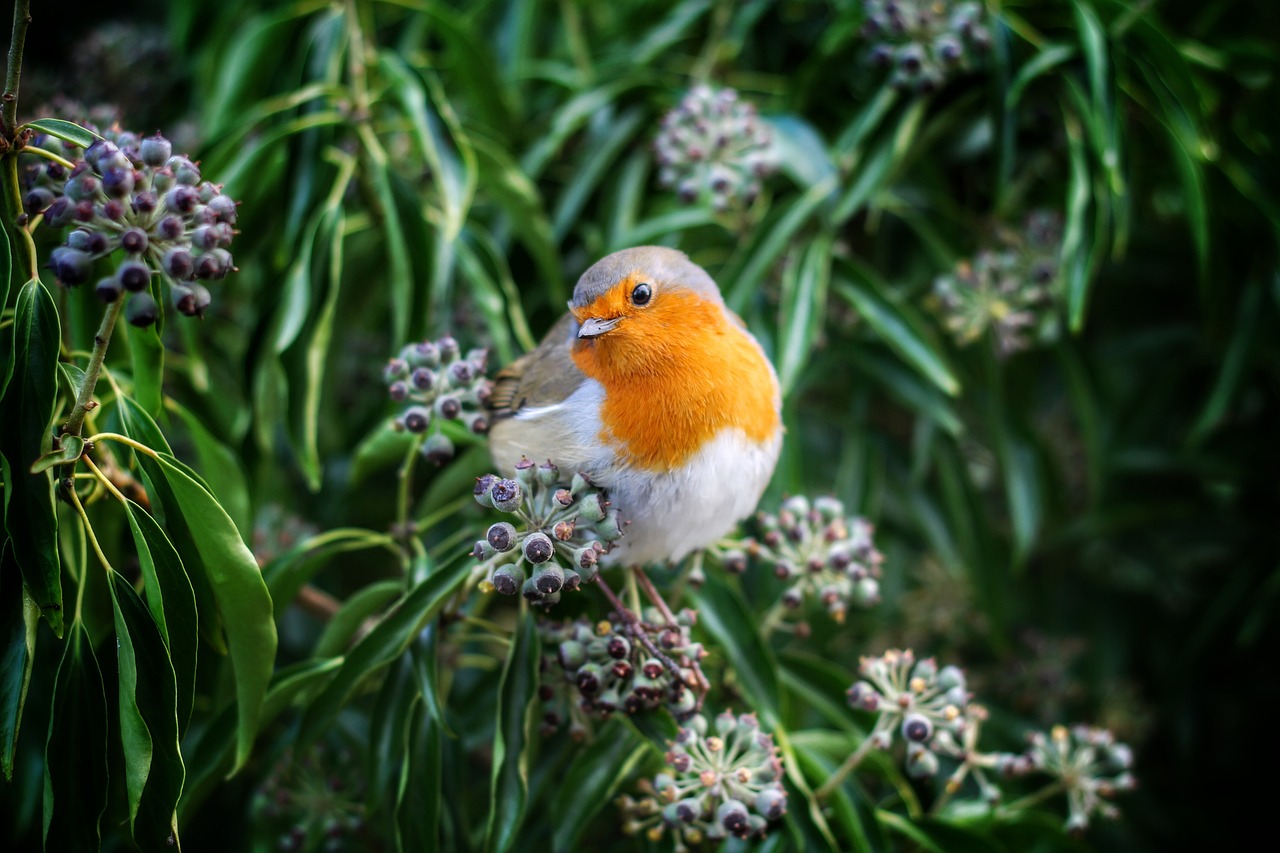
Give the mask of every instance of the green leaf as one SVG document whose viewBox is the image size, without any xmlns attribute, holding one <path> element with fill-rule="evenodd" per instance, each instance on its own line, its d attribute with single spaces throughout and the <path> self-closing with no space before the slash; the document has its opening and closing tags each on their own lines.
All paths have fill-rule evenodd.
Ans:
<svg viewBox="0 0 1280 853">
<path fill-rule="evenodd" d="M 92 131 L 72 122 L 55 118 L 43 118 L 28 122 L 18 129 L 18 134 L 27 129 L 31 129 L 41 133 L 46 134 L 86 149 L 102 137 Z"/>
<path fill-rule="evenodd" d="M 243 542 L 233 522 L 213 496 L 172 456 L 163 453 L 155 457 L 162 475 L 172 492 L 176 506 L 166 505 L 166 511 L 181 513 L 194 544 L 203 558 L 203 566 L 221 615 L 235 679 L 238 714 L 236 771 L 248 760 L 257 731 L 262 702 L 271 677 L 277 642 L 271 599 L 254 556 Z"/>
<path fill-rule="evenodd" d="M 531 722 L 536 713 L 540 644 L 533 613 L 523 612 L 514 635 L 499 686 L 491 784 L 490 809 L 486 832 L 485 850 L 491 853 L 504 853 L 512 848 L 523 825 L 528 791 L 528 775 L 530 756 L 533 747 Z"/>
<path fill-rule="evenodd" d="M 931 343 L 923 330 L 923 323 L 903 304 L 889 301 L 882 296 L 869 272 L 848 262 L 841 266 L 852 273 L 856 280 L 838 276 L 835 282 L 835 291 L 852 306 L 884 342 L 918 372 L 951 397 L 960 393 L 960 384 L 947 363 L 940 349 Z"/>
<path fill-rule="evenodd" d="M 142 329 L 124 322 L 131 360 L 135 397 L 140 406 L 153 417 L 158 416 L 162 407 L 165 348 L 160 336 L 161 329 L 158 323 Z"/>
<path fill-rule="evenodd" d="M 1086 258 L 1088 254 L 1086 231 L 1092 200 L 1090 185 L 1091 179 L 1081 126 L 1074 116 L 1067 115 L 1065 121 L 1070 166 L 1061 257 L 1067 272 L 1067 306 L 1070 330 L 1077 333 L 1083 329 L 1090 280 Z"/>
<path fill-rule="evenodd" d="M 373 616 L 401 593 L 404 585 L 401 580 L 386 580 L 370 584 L 354 593 L 343 602 L 342 606 L 325 627 L 312 652 L 312 657 L 325 658 L 343 654 L 346 647 L 367 619 Z"/>
<path fill-rule="evenodd" d="M 20 290 L 15 308 L 13 328 L 13 377 L 3 399 L 4 417 L 0 419 L 0 467 L 3 473 L 5 529 L 9 535 L 14 558 L 21 570 L 25 585 L 57 636 L 61 636 L 63 628 L 61 577 L 57 545 L 57 520 L 54 505 L 54 485 L 51 473 L 28 474 L 29 467 L 52 447 L 51 425 L 56 399 L 60 325 L 57 310 L 48 291 L 38 279 L 32 279 Z"/>
<path fill-rule="evenodd" d="M 559 783 L 559 790 L 574 792 L 590 792 L 585 796 L 573 796 L 565 800 L 555 800 L 556 816 L 552 847 L 556 851 L 578 850 L 579 839 L 597 814 L 610 803 L 618 789 L 630 776 L 651 747 L 614 720 L 598 731 L 595 741 L 590 748 L 580 750 Z"/>
<path fill-rule="evenodd" d="M 799 264 L 793 265 L 784 275 L 780 306 L 778 372 L 783 398 L 789 396 L 823 329 L 831 264 L 831 251 L 835 238 L 824 233 L 810 242 Z"/>
<path fill-rule="evenodd" d="M 162 847 L 170 837 L 179 846 L 176 818 L 176 806 L 186 776 L 178 740 L 177 697 L 174 671 L 163 638 L 147 607 L 129 583 L 113 570 L 109 577 L 115 621 L 119 682 L 120 725 L 125 761 L 131 830 L 135 839 L 143 849 Z"/>
<path fill-rule="evenodd" d="M 204 424 L 204 420 L 169 397 L 165 402 L 166 409 L 176 414 L 186 428 L 196 455 L 197 467 L 205 484 L 213 494 L 217 495 L 220 503 L 235 523 L 243 539 L 252 535 L 253 523 L 248 486 L 239 456 L 217 438 Z"/>
<path fill-rule="evenodd" d="M 0 767 L 8 784 L 13 780 L 14 756 L 33 666 L 37 628 L 40 616 L 39 610 L 23 585 L 20 572 L 7 543 L 1 543 L 0 548 L 0 640 L 3 650 L 0 659 Z"/>
<path fill-rule="evenodd" d="M 126 501 L 125 508 L 140 566 L 148 608 L 167 646 L 176 681 L 176 709 L 179 731 L 184 733 L 190 718 L 194 699 L 198 646 L 198 613 L 195 596 L 189 577 L 174 547 L 156 521 L 133 501 Z"/>
<path fill-rule="evenodd" d="M 763 279 L 783 252 L 794 244 L 797 231 L 810 220 L 837 185 L 836 177 L 832 176 L 808 188 L 806 192 L 785 208 L 786 212 L 765 231 L 766 235 L 740 265 L 725 274 L 724 278 L 730 288 L 726 302 L 733 311 L 742 312 L 750 299 L 759 291 Z"/>
<path fill-rule="evenodd" d="M 440 569 L 410 589 L 382 620 L 351 649 L 335 676 L 308 707 L 301 721 L 297 742 L 300 749 L 312 743 L 328 726 L 365 678 L 381 670 L 399 657 L 426 623 L 437 615 L 448 599 L 469 574 L 472 565 L 462 562 L 450 568 Z"/>
<path fill-rule="evenodd" d="M 405 738 L 405 754 L 395 801 L 396 847 L 402 853 L 440 849 L 440 821 L 441 801 L 446 798 L 442 778 L 442 733 L 440 725 L 422 702 L 415 705 L 409 720 Z"/>
<path fill-rule="evenodd" d="M 995 429 L 995 434 L 1005 488 L 1005 493 L 1014 535 L 1014 565 L 1022 566 L 1035 543 L 1042 523 L 1043 509 L 1042 493 L 1043 489 L 1039 465 L 1031 442 L 1003 419 L 1000 412 L 994 412 L 992 416 L 998 419 Z"/>
<path fill-rule="evenodd" d="M 0 309 L 7 307 L 12 275 L 12 246 L 10 236 L 7 228 L 0 227 Z M 7 357 L 7 352 L 5 356 L 4 368 L 0 370 L 0 399 L 2 399 L 9 380 Z M 0 347 L 0 353 L 4 349 Z"/>
<path fill-rule="evenodd" d="M 709 573 L 707 580 L 693 595 L 699 615 L 699 625 L 716 641 L 712 647 L 722 653 L 734 671 L 740 688 L 760 716 L 765 728 L 776 728 L 782 720 L 780 691 L 777 676 L 778 665 L 771 651 L 763 641 L 757 629 L 757 619 L 750 614 L 740 595 L 730 587 L 717 575 Z"/>
<path fill-rule="evenodd" d="M 84 440 L 80 436 L 64 435 L 59 438 L 59 446 L 38 458 L 30 467 L 30 474 L 39 474 L 59 465 L 72 463 L 78 460 L 83 453 L 84 447 Z"/>
<path fill-rule="evenodd" d="M 93 651 L 93 645 L 82 623 L 78 619 L 71 624 L 54 682 L 44 759 L 43 834 L 45 851 L 98 850 L 101 844 L 100 822 L 106 809 L 110 786 L 108 782 L 107 704 L 102 674 Z"/>
<path fill-rule="evenodd" d="M 782 169 L 801 187 L 809 187 L 824 182 L 836 174 L 836 168 L 818 131 L 800 115 L 784 114 L 761 118 L 763 123 L 771 129 L 773 152 Z"/>
</svg>

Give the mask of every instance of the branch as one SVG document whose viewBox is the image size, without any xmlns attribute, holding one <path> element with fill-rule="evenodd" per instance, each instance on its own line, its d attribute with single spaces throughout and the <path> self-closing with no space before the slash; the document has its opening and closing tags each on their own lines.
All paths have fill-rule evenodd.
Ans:
<svg viewBox="0 0 1280 853">
<path fill-rule="evenodd" d="M 17 103 L 26 32 L 31 21 L 30 8 L 30 0 L 16 0 L 14 10 L 13 27 L 9 52 L 5 87 L 0 108 L 0 128 L 6 141 L 10 141 L 17 126 Z"/>
</svg>

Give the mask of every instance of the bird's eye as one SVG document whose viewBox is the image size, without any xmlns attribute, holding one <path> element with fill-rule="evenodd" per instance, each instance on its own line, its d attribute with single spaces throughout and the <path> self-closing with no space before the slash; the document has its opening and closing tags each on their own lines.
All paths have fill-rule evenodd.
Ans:
<svg viewBox="0 0 1280 853">
<path fill-rule="evenodd" d="M 631 300 L 634 305 L 639 306 L 643 306 L 649 303 L 652 297 L 652 291 L 651 286 L 647 283 L 640 283 L 631 292 Z"/>
</svg>

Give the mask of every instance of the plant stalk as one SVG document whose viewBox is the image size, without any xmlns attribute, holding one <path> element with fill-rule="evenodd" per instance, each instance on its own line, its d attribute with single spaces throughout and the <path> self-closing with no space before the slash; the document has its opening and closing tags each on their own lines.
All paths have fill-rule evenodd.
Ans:
<svg viewBox="0 0 1280 853">
<path fill-rule="evenodd" d="M 826 800 L 843 782 L 851 772 L 855 770 L 870 750 L 873 738 L 870 732 L 859 746 L 833 773 L 814 793 L 816 798 L 820 801 Z"/>
<path fill-rule="evenodd" d="M 13 26 L 8 58 L 5 88 L 0 107 L 0 128 L 6 141 L 12 143 L 12 138 L 17 126 L 17 103 L 26 32 L 31 21 L 30 8 L 30 0 L 16 0 L 14 8 Z"/>
<path fill-rule="evenodd" d="M 94 340 L 94 345 L 85 373 L 84 379 L 77 393 L 76 403 L 62 431 L 66 434 L 80 436 L 86 415 L 91 407 L 92 399 L 111 337 L 125 300 L 122 296 L 109 304 Z"/>
</svg>

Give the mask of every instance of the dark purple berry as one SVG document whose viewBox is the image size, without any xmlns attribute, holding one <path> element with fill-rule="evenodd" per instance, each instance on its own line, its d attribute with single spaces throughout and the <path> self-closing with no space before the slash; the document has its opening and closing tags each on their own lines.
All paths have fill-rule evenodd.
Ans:
<svg viewBox="0 0 1280 853">
<path fill-rule="evenodd" d="M 214 215 L 219 223 L 234 224 L 236 220 L 236 202 L 226 195 L 216 195 L 207 202 L 208 208 Z"/>
<path fill-rule="evenodd" d="M 122 198 L 131 194 L 135 185 L 135 178 L 132 168 L 112 167 L 103 174 L 102 181 L 103 191 L 112 198 Z"/>
<path fill-rule="evenodd" d="M 191 278 L 194 267 L 194 263 L 190 253 L 184 249 L 175 247 L 168 250 L 161 261 L 165 272 L 171 277 L 178 280 L 187 280 Z"/>
<path fill-rule="evenodd" d="M 138 213 L 148 214 L 154 211 L 157 205 L 157 201 L 154 194 L 147 191 L 136 193 L 133 200 L 133 210 Z"/>
<path fill-rule="evenodd" d="M 159 306 L 149 293 L 136 293 L 130 298 L 125 310 L 126 318 L 129 323 L 135 326 L 143 328 L 153 325 L 159 319 Z"/>
<path fill-rule="evenodd" d="M 44 212 L 53 204 L 55 197 L 51 191 L 42 187 L 37 187 L 29 192 L 24 199 L 24 208 L 29 214 L 34 215 Z"/>
<path fill-rule="evenodd" d="M 121 237 L 121 246 L 127 253 L 134 254 L 138 254 L 144 252 L 148 245 L 148 238 L 146 232 L 139 228 L 134 227 L 126 230 Z"/>
<path fill-rule="evenodd" d="M 75 209 L 70 200 L 64 197 L 54 199 L 45 211 L 45 224 L 55 228 L 65 227 L 72 220 Z"/>
<path fill-rule="evenodd" d="M 145 263 L 134 260 L 128 260 L 121 264 L 117 271 L 117 275 L 122 286 L 126 289 L 135 293 L 144 290 L 149 286 L 151 273 L 150 269 Z"/>
<path fill-rule="evenodd" d="M 50 264 L 57 279 L 67 286 L 75 286 L 86 281 L 90 273 L 93 258 L 86 252 L 69 246 L 55 248 L 50 257 Z"/>
<path fill-rule="evenodd" d="M 115 277 L 100 279 L 95 288 L 95 292 L 99 299 L 106 303 L 110 303 L 116 301 L 121 295 L 123 291 L 121 285 Z"/>
<path fill-rule="evenodd" d="M 414 406 L 407 410 L 402 417 L 402 421 L 406 429 L 413 433 L 421 433 L 425 432 L 430 423 L 431 414 L 429 410 L 421 406 Z"/>
<path fill-rule="evenodd" d="M 190 186 L 180 185 L 175 187 L 166 194 L 165 199 L 166 206 L 170 209 L 182 214 L 191 214 L 198 202 L 197 192 Z"/>
<path fill-rule="evenodd" d="M 183 235 L 185 227 L 180 219 L 174 216 L 166 216 L 158 223 L 158 232 L 163 239 L 170 240 L 176 240 Z"/>
</svg>

